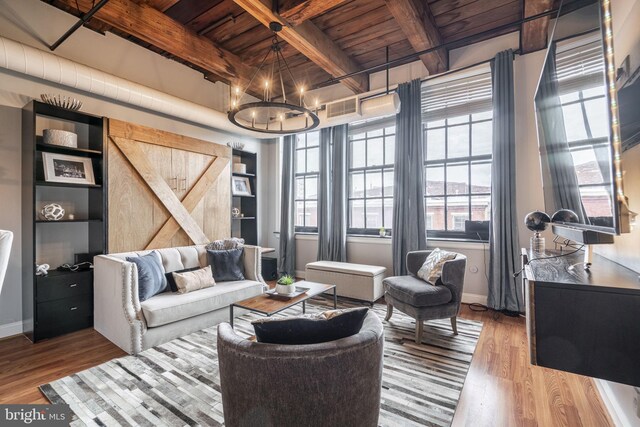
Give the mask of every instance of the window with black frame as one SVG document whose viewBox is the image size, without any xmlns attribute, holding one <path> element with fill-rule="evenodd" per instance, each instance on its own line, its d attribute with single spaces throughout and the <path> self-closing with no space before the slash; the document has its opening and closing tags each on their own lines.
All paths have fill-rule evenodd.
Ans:
<svg viewBox="0 0 640 427">
<path fill-rule="evenodd" d="M 433 238 L 450 238 L 482 240 L 478 233 L 465 233 L 465 222 L 469 220 L 476 221 L 490 221 L 491 197 L 492 128 L 491 81 L 491 73 L 486 71 L 478 74 L 441 83 L 424 82 L 422 90 L 423 125 L 424 136 L 425 198 L 425 221 L 429 236 Z"/>
<path fill-rule="evenodd" d="M 385 228 L 388 234 L 391 229 L 393 216 L 394 165 L 395 143 L 395 116 L 372 121 L 351 124 L 349 129 L 348 206 L 348 234 L 371 235 L 378 235 L 381 228 Z"/>
<path fill-rule="evenodd" d="M 295 228 L 296 232 L 317 232 L 318 194 L 319 154 L 319 131 L 315 131 L 296 135 L 295 178 Z"/>
</svg>

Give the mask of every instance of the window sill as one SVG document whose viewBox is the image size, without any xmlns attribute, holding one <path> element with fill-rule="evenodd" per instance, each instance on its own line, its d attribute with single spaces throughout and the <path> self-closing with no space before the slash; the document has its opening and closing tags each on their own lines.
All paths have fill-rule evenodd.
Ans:
<svg viewBox="0 0 640 427">
<path fill-rule="evenodd" d="M 431 249 L 438 247 L 445 249 L 460 249 L 489 250 L 488 241 L 484 241 L 469 239 L 439 238 L 438 239 L 432 238 L 427 241 L 428 248 Z M 364 244 L 391 245 L 392 241 L 391 236 L 382 237 L 370 235 L 355 235 L 351 234 L 347 236 L 347 243 Z M 301 232 L 294 233 L 297 240 L 317 241 L 317 233 Z"/>
</svg>

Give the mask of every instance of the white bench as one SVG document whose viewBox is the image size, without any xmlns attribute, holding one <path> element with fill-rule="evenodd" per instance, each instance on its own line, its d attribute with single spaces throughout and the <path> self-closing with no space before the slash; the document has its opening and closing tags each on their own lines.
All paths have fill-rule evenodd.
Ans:
<svg viewBox="0 0 640 427">
<path fill-rule="evenodd" d="M 367 301 L 372 303 L 383 296 L 384 292 L 382 282 L 385 276 L 386 267 L 328 261 L 318 261 L 306 264 L 306 271 L 305 280 L 309 281 L 336 285 L 337 295 L 362 300 Z"/>
</svg>

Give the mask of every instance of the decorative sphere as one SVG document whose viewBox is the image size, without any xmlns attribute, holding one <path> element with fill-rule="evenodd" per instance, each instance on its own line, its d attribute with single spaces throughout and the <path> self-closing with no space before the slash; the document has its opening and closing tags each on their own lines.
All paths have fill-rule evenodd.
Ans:
<svg viewBox="0 0 640 427">
<path fill-rule="evenodd" d="M 576 223 L 580 222 L 578 215 L 574 211 L 567 209 L 560 209 L 553 214 L 551 218 L 552 223 L 553 222 Z"/>
<path fill-rule="evenodd" d="M 46 219 L 50 221 L 57 221 L 62 219 L 65 215 L 65 211 L 59 204 L 55 203 L 51 203 L 44 206 L 41 211 L 41 215 Z"/>
<path fill-rule="evenodd" d="M 534 211 L 526 215 L 524 220 L 525 224 L 529 230 L 538 232 L 546 229 L 551 220 L 550 216 L 544 212 L 538 211 Z"/>
</svg>

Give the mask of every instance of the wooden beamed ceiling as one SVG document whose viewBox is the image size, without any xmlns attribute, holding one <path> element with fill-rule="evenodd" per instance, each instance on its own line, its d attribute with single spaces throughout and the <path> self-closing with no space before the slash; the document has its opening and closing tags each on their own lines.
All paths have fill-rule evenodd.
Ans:
<svg viewBox="0 0 640 427">
<path fill-rule="evenodd" d="M 547 43 L 548 29 L 550 17 L 546 16 L 522 24 L 521 34 L 521 45 L 522 53 L 525 54 L 546 48 Z M 551 10 L 554 5 L 554 0 L 524 0 L 524 17 L 527 18 Z"/>
<path fill-rule="evenodd" d="M 386 48 L 392 61 L 446 43 L 454 43 L 454 48 L 462 45 L 461 38 L 467 44 L 521 29 L 522 48 L 525 53 L 545 47 L 548 17 L 494 32 L 505 24 L 516 23 L 524 16 L 531 16 L 555 7 L 554 0 L 283 0 L 274 8 L 271 0 L 111 0 L 91 19 L 90 28 L 113 32 L 134 42 L 202 72 L 208 79 L 246 87 L 272 42 L 273 36 L 267 25 L 275 20 L 285 26 L 280 33 L 282 53 L 299 85 L 309 89 L 325 84 L 332 78 L 352 74 L 340 82 L 357 94 L 368 90 L 369 75 L 365 73 L 351 74 L 386 63 Z M 448 69 L 448 50 L 441 48 L 420 57 L 430 74 L 439 73 Z M 90 9 L 94 0 L 78 0 L 78 12 L 75 0 L 42 0 L 78 16 Z M 260 76 L 249 92 L 257 95 L 264 79 Z M 297 90 L 292 84 L 287 90 Z"/>
<path fill-rule="evenodd" d="M 385 0 L 388 7 L 397 22 L 403 22 L 402 29 L 412 47 L 418 52 L 433 48 L 442 44 L 442 38 L 430 10 L 429 5 L 421 0 Z M 448 51 L 445 49 L 440 49 L 436 51 L 421 55 L 420 58 L 431 75 L 443 72 L 448 69 Z"/>
</svg>

